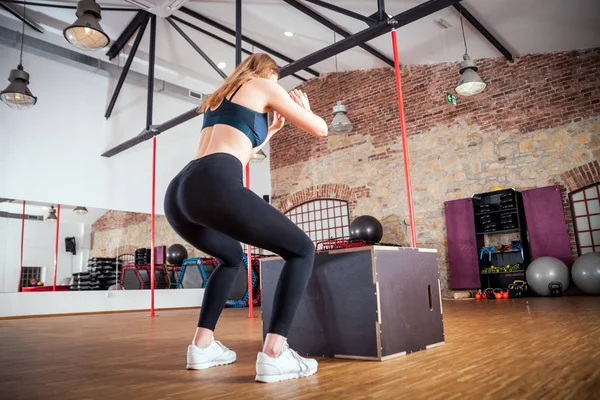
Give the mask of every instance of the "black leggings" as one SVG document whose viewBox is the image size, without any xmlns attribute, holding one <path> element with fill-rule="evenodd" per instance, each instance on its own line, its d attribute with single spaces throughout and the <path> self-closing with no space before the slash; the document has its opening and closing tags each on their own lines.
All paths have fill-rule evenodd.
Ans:
<svg viewBox="0 0 600 400">
<path fill-rule="evenodd" d="M 291 323 L 312 272 L 315 248 L 309 237 L 287 217 L 243 185 L 242 164 L 235 156 L 224 153 L 216 153 L 191 161 L 173 180 L 167 189 L 164 204 L 166 218 L 177 234 L 194 247 L 218 259 L 220 263 L 209 279 L 204 294 L 198 326 L 213 330 L 229 296 L 232 286 L 242 262 L 243 254 L 241 242 L 276 253 L 286 261 L 274 295 L 273 312 L 267 333 L 274 333 L 287 337 Z"/>
</svg>

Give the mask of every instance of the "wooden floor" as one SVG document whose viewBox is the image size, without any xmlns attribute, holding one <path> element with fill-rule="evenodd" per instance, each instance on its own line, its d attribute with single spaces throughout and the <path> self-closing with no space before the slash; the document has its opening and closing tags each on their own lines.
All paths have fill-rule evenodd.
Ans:
<svg viewBox="0 0 600 400">
<path fill-rule="evenodd" d="M 217 338 L 238 352 L 238 361 L 233 365 L 202 371 L 185 371 L 185 353 L 197 320 L 197 310 L 161 311 L 155 319 L 148 318 L 145 313 L 132 313 L 40 318 L 0 321 L 0 398 L 9 399 L 260 399 L 600 399 L 600 297 L 571 297 L 558 299 L 544 298 L 497 301 L 444 301 L 446 345 L 384 362 L 320 359 L 319 371 L 314 377 L 272 384 L 254 383 L 255 359 L 261 343 L 260 319 L 246 319 L 246 309 L 226 310 L 217 330 Z"/>
</svg>

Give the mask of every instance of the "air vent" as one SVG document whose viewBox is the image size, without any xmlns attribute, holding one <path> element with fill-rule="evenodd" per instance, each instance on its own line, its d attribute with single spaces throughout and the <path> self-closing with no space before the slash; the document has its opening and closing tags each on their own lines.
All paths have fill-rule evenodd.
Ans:
<svg viewBox="0 0 600 400">
<path fill-rule="evenodd" d="M 452 26 L 449 22 L 442 18 L 436 18 L 438 19 L 434 19 L 434 23 L 435 23 L 443 29 L 448 29 L 452 27 Z"/>
<path fill-rule="evenodd" d="M 19 219 L 19 221 L 22 217 L 22 214 L 4 212 L 0 212 L 0 218 L 8 218 Z M 24 219 L 28 220 L 37 221 L 42 221 L 44 220 L 43 216 L 25 214 Z"/>
<path fill-rule="evenodd" d="M 196 98 L 194 99 L 202 100 L 204 99 L 204 95 L 201 93 L 195 92 L 191 90 L 189 90 L 189 97 Z"/>
<path fill-rule="evenodd" d="M 185 5 L 189 0 L 125 0 L 128 2 L 149 12 L 161 17 L 166 17 L 170 16 L 173 12 Z"/>
</svg>

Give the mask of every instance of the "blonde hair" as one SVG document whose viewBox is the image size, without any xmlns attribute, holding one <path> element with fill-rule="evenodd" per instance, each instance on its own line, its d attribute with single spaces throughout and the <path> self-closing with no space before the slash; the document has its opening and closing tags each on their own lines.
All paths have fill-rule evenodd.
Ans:
<svg viewBox="0 0 600 400">
<path fill-rule="evenodd" d="M 216 108 L 223 100 L 226 95 L 241 86 L 248 81 L 254 78 L 268 78 L 273 74 L 279 75 L 279 68 L 273 59 L 268 55 L 264 53 L 256 53 L 246 58 L 222 84 L 215 91 L 205 98 L 199 107 L 197 112 L 203 112 L 208 108 Z"/>
</svg>

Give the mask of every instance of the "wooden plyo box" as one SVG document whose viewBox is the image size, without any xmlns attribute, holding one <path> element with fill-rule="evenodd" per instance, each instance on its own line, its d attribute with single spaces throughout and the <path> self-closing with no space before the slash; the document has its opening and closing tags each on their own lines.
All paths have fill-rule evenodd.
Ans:
<svg viewBox="0 0 600 400">
<path fill-rule="evenodd" d="M 383 361 L 387 359 L 438 346 L 444 343 L 443 319 L 436 250 L 381 246 L 366 247 L 324 251 L 316 254 L 313 273 L 292 324 L 288 339 L 289 346 L 303 355 L 346 358 Z M 284 263 L 280 256 L 261 259 L 261 280 L 263 340 L 271 317 L 274 291 Z"/>
</svg>

